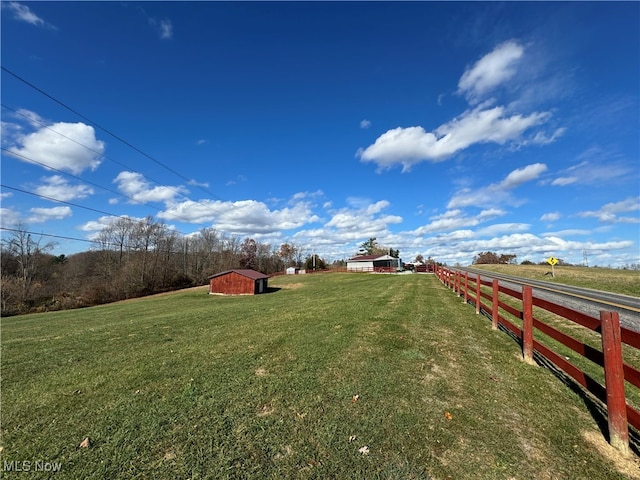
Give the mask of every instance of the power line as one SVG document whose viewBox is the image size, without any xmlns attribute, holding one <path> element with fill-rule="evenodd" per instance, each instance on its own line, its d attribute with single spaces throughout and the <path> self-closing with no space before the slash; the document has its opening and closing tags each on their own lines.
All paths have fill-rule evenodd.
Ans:
<svg viewBox="0 0 640 480">
<path fill-rule="evenodd" d="M 149 176 L 137 171 L 131 167 L 98 151 L 59 132 L 40 121 L 28 118 L 27 116 L 10 107 L 9 107 L 4 104 L 0 104 L 3 107 L 25 118 L 30 121 L 34 121 L 43 127 L 78 145 L 83 147 L 92 152 L 106 159 L 111 161 L 120 166 L 128 170 L 141 175 L 145 178 L 147 178 L 158 185 L 171 190 L 180 196 L 184 194 L 170 186 L 166 186 Z M 4 148 L 2 149 L 13 155 L 21 156 L 14 151 Z M 31 158 L 26 160 L 36 163 L 39 163 Z M 45 167 L 48 168 L 53 169 L 53 167 L 47 166 Z M 23 158 L 27 157 L 22 156 Z"/>
<path fill-rule="evenodd" d="M 108 129 L 93 121 L 68 105 L 49 94 L 4 66 L 1 66 L 0 68 L 7 73 L 63 107 L 101 130 L 155 163 L 161 166 L 190 184 L 191 180 L 167 165 L 153 157 L 119 136 Z M 208 190 L 199 185 L 193 185 L 201 190 L 211 196 L 219 200 L 222 199 Z"/>
<path fill-rule="evenodd" d="M 144 221 L 140 220 L 135 220 L 134 218 L 124 215 L 119 215 L 101 210 L 58 199 L 57 199 L 44 195 L 14 187 L 2 184 L 0 184 L 0 187 L 3 188 L 34 196 L 54 202 L 72 206 L 87 210 L 106 215 L 113 217 L 117 217 L 122 219 L 129 220 L 136 223 L 144 224 Z M 184 232 L 174 230 L 175 232 L 185 236 L 189 235 Z"/>
<path fill-rule="evenodd" d="M 0 147 L 1 150 L 5 151 L 11 155 L 19 157 L 25 160 L 39 165 L 43 167 L 78 180 L 84 183 L 91 185 L 109 192 L 123 197 L 137 204 L 142 204 L 155 209 L 158 211 L 162 211 L 163 209 L 154 205 L 152 205 L 146 202 L 142 202 L 114 190 L 108 188 L 66 172 L 60 170 L 13 151 L 7 149 L 3 147 Z M 189 223 L 195 223 L 190 220 L 172 213 L 166 212 L 178 219 L 184 220 Z M 206 225 L 199 223 L 195 224 L 203 227 L 207 227 Z"/>
<path fill-rule="evenodd" d="M 56 238 L 75 241 L 79 241 L 87 243 L 96 243 L 96 241 L 92 240 L 66 236 L 29 231 L 16 229 L 0 226 L 0 230 L 12 232 L 43 236 L 47 237 Z M 101 245 L 119 247 L 119 245 L 117 244 L 105 242 L 100 242 Z"/>
</svg>

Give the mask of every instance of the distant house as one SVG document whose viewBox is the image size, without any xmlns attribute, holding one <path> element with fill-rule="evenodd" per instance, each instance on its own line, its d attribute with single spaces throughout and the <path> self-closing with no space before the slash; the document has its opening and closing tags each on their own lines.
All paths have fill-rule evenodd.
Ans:
<svg viewBox="0 0 640 480">
<path fill-rule="evenodd" d="M 400 259 L 387 255 L 360 255 L 347 260 L 347 272 L 396 272 L 400 264 Z"/>
<path fill-rule="evenodd" d="M 235 269 L 216 274 L 209 277 L 209 294 L 237 295 L 250 295 L 262 293 L 267 291 L 268 276 L 254 270 L 246 269 Z"/>
<path fill-rule="evenodd" d="M 286 274 L 298 274 L 299 272 L 297 268 L 295 267 L 288 267 L 286 270 Z"/>
</svg>

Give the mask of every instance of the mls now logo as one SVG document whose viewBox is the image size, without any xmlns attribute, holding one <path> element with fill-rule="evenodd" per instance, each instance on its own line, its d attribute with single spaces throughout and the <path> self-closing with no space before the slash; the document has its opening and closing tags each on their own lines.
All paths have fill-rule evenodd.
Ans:
<svg viewBox="0 0 640 480">
<path fill-rule="evenodd" d="M 57 472 L 61 470 L 62 462 L 47 462 L 40 460 L 34 462 L 30 461 L 17 461 L 4 461 L 2 466 L 4 471 L 19 472 L 39 471 L 52 472 Z"/>
</svg>

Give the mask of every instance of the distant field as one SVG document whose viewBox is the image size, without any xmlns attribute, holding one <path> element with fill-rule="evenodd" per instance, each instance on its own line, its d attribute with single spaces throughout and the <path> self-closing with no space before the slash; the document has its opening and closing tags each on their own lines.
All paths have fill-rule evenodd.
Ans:
<svg viewBox="0 0 640 480">
<path fill-rule="evenodd" d="M 640 296 L 640 271 L 588 267 L 566 266 L 554 266 L 555 278 L 545 274 L 552 271 L 551 266 L 537 265 L 473 265 L 474 268 L 480 268 L 494 272 L 569 285 L 629 295 L 636 297 Z"/>
<path fill-rule="evenodd" d="M 51 472 L 34 472 L 36 461 L 61 464 L 55 479 L 205 478 L 332 479 L 609 479 L 640 478 L 638 459 L 622 459 L 609 447 L 587 402 L 545 369 L 522 363 L 518 345 L 504 333 L 492 331 L 489 321 L 442 286 L 433 275 L 331 274 L 274 277 L 270 282 L 272 293 L 246 297 L 208 296 L 207 287 L 87 309 L 2 319 L 2 478 L 51 478 Z M 29 474 L 8 471 L 9 467 L 31 461 Z M 90 448 L 77 448 L 86 436 L 92 440 Z"/>
</svg>

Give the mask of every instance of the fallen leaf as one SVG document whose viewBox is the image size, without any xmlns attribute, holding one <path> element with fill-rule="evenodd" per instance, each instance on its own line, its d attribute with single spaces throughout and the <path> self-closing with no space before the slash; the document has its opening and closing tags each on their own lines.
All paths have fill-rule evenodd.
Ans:
<svg viewBox="0 0 640 480">
<path fill-rule="evenodd" d="M 79 448 L 89 448 L 91 444 L 90 438 L 89 437 L 85 437 L 85 439 L 79 444 Z"/>
<path fill-rule="evenodd" d="M 166 451 L 164 456 L 164 460 L 169 461 L 177 459 L 176 458 L 176 454 L 171 450 L 167 450 L 169 451 Z"/>
<path fill-rule="evenodd" d="M 355 435 L 351 435 L 349 438 L 349 442 L 352 442 L 356 440 L 357 438 L 357 436 Z"/>
<path fill-rule="evenodd" d="M 359 395 L 357 394 L 355 395 L 353 395 L 352 400 L 353 403 L 356 403 L 359 399 Z"/>
<path fill-rule="evenodd" d="M 450 412 L 445 412 L 445 414 L 444 415 L 447 420 L 452 420 L 452 416 Z"/>
<path fill-rule="evenodd" d="M 369 447 L 367 446 L 362 446 L 358 451 L 363 455 L 368 455 L 369 453 Z"/>
</svg>

